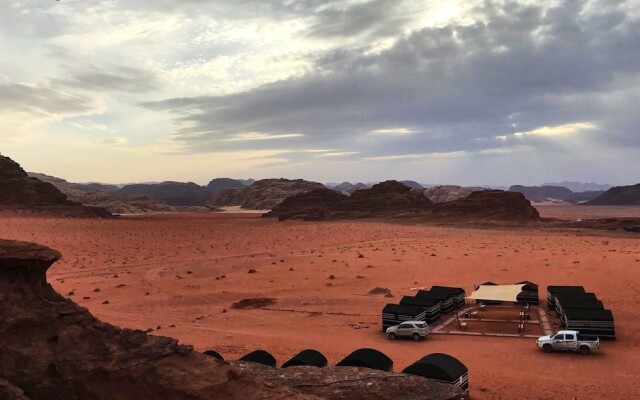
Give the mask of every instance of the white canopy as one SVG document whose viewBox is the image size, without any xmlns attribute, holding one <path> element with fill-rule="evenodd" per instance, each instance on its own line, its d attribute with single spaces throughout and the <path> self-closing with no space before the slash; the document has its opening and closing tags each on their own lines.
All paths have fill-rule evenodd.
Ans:
<svg viewBox="0 0 640 400">
<path fill-rule="evenodd" d="M 477 300 L 494 301 L 517 302 L 517 297 L 522 291 L 522 289 L 525 284 L 518 284 L 514 285 L 480 285 L 478 289 L 471 294 L 468 298 Z"/>
</svg>

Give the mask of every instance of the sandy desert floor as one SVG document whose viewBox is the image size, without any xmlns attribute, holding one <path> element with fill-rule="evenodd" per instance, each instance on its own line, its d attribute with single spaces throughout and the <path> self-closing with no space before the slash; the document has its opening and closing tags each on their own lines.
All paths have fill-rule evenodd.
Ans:
<svg viewBox="0 0 640 400">
<path fill-rule="evenodd" d="M 396 372 L 428 353 L 443 352 L 455 356 L 468 366 L 472 396 L 477 399 L 626 399 L 640 398 L 640 384 L 634 380 L 640 375 L 640 236 L 559 230 L 451 228 L 369 221 L 345 222 L 280 222 L 250 214 L 189 214 L 123 218 L 114 220 L 82 220 L 1 214 L 0 237 L 42 243 L 61 251 L 65 257 L 50 269 L 49 280 L 58 291 L 91 310 L 97 317 L 125 328 L 152 329 L 152 334 L 173 336 L 199 350 L 214 349 L 231 360 L 259 347 L 270 351 L 281 363 L 302 349 L 315 347 L 335 363 L 355 348 L 372 347 L 381 350 L 393 359 Z M 546 354 L 536 349 L 534 339 L 434 335 L 422 342 L 388 340 L 380 328 L 380 309 L 388 302 L 395 302 L 415 286 L 447 285 L 460 286 L 471 292 L 473 284 L 490 280 L 501 284 L 527 280 L 540 284 L 540 298 L 546 297 L 546 285 L 578 284 L 595 293 L 615 315 L 618 341 L 603 343 L 601 352 L 587 357 L 576 354 Z M 266 309 L 236 310 L 231 307 L 234 302 L 251 297 L 271 297 L 277 301 Z M 389 287 L 395 298 L 367 294 L 374 287 Z"/>
</svg>

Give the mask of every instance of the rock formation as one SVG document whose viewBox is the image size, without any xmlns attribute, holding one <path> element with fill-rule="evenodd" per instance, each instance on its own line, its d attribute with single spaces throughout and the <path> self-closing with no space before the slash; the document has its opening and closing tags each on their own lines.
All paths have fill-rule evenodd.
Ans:
<svg viewBox="0 0 640 400">
<path fill-rule="evenodd" d="M 414 181 L 408 180 L 404 180 L 399 182 L 407 186 L 408 186 L 412 189 L 417 190 L 423 190 L 424 188 L 422 185 Z"/>
<path fill-rule="evenodd" d="M 603 191 L 584 191 L 582 192 L 575 192 L 567 198 L 565 200 L 566 202 L 571 203 L 578 204 L 587 202 L 593 200 L 605 192 Z"/>
<path fill-rule="evenodd" d="M 594 199 L 584 204 L 587 205 L 640 205 L 640 184 L 629 186 L 619 186 L 611 188 Z"/>
<path fill-rule="evenodd" d="M 357 190 L 351 196 L 347 196 L 334 190 L 324 188 L 315 190 L 290 197 L 285 200 L 277 207 L 264 216 L 276 217 L 281 220 L 290 219 L 298 219 L 313 220 L 339 218 L 352 218 L 384 216 L 426 211 L 432 209 L 432 203 L 419 191 L 414 191 L 409 187 L 397 181 L 387 181 L 375 185 L 368 189 Z"/>
<path fill-rule="evenodd" d="M 156 184 L 134 184 L 125 186 L 116 192 L 116 196 L 146 196 L 161 203 L 173 206 L 193 206 L 200 205 L 209 198 L 210 194 L 208 189 L 191 182 L 186 183 L 180 182 L 168 181 Z"/>
<path fill-rule="evenodd" d="M 7 157 L 0 156 L 0 209 L 21 210 L 50 213 L 67 216 L 86 217 L 96 216 L 101 217 L 112 217 L 110 213 L 104 209 L 88 207 L 68 199 L 66 195 L 51 184 L 29 176 L 19 164 Z"/>
<path fill-rule="evenodd" d="M 226 189 L 243 189 L 247 187 L 242 181 L 228 178 L 216 178 L 211 180 L 207 186 L 207 188 L 212 195 Z"/>
<path fill-rule="evenodd" d="M 201 212 L 214 211 L 216 210 L 203 206 L 170 206 L 156 201 L 145 196 L 116 196 L 103 192 L 86 193 L 81 199 L 82 203 L 84 204 L 103 208 L 114 214 L 137 214 L 167 212 Z"/>
<path fill-rule="evenodd" d="M 179 344 L 172 338 L 149 335 L 139 330 L 121 329 L 98 320 L 85 309 L 58 294 L 46 280 L 46 270 L 62 256 L 56 251 L 37 244 L 0 240 L 0 399 L 39 400 L 175 399 L 180 400 L 230 399 L 395 399 L 400 392 L 403 399 L 466 399 L 458 388 L 421 378 L 347 367 L 324 368 L 294 367 L 283 370 L 250 363 L 218 361 L 193 351 L 191 347 Z"/>
<path fill-rule="evenodd" d="M 522 221 L 540 219 L 537 210 L 520 193 L 491 190 L 473 192 L 468 196 L 457 200 L 434 204 L 419 191 L 410 190 L 411 188 L 396 181 L 386 181 L 368 189 L 355 191 L 350 197 L 329 189 L 320 189 L 290 197 L 264 216 L 275 217 L 281 220 L 293 219 L 316 220 L 346 218 L 381 217 L 417 217 L 434 220 L 444 219 L 453 220 L 483 220 Z"/>
<path fill-rule="evenodd" d="M 97 183 L 82 184 L 69 182 L 63 179 L 39 173 L 28 172 L 28 175 L 44 182 L 50 183 L 57 187 L 62 192 L 67 195 L 68 200 L 84 203 L 83 199 L 87 193 L 93 193 L 97 192 L 110 193 L 116 192 L 119 188 L 114 185 L 109 185 Z"/>
<path fill-rule="evenodd" d="M 514 192 L 522 193 L 527 200 L 536 202 L 551 201 L 564 201 L 568 198 L 573 195 L 572 191 L 564 187 L 550 186 L 530 186 L 514 185 L 509 188 L 509 191 Z"/>
<path fill-rule="evenodd" d="M 250 186 L 245 189 L 227 189 L 213 195 L 207 200 L 205 204 L 211 207 L 234 206 L 240 206 L 246 209 L 254 209 L 258 210 L 273 209 L 282 202 L 285 198 L 299 194 L 308 192 L 315 189 L 324 188 L 322 184 L 315 182 L 306 181 L 301 179 L 294 180 L 284 179 L 264 179 L 255 182 Z"/>
<path fill-rule="evenodd" d="M 484 188 L 476 187 L 464 187 L 453 185 L 441 185 L 428 188 L 423 190 L 423 194 L 430 200 L 435 203 L 440 203 L 452 201 L 465 197 L 469 196 L 472 192 L 477 191 L 485 190 Z"/>
<path fill-rule="evenodd" d="M 485 190 L 471 193 L 469 196 L 450 202 L 436 204 L 433 211 L 436 218 L 476 220 L 476 219 L 487 220 L 520 221 L 529 220 L 538 220 L 540 217 L 538 212 L 524 196 L 520 193 L 497 190 Z"/>
<path fill-rule="evenodd" d="M 371 186 L 369 186 L 363 183 L 359 183 L 353 184 L 349 182 L 344 182 L 342 183 L 332 187 L 332 189 L 340 192 L 346 194 L 351 194 L 357 190 L 363 189 L 367 189 Z"/>
</svg>

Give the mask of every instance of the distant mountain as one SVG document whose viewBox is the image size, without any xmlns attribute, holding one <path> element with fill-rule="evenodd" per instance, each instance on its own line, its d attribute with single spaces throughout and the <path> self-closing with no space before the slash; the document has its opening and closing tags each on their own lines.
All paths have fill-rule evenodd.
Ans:
<svg viewBox="0 0 640 400">
<path fill-rule="evenodd" d="M 572 181 L 564 181 L 557 183 L 546 183 L 542 186 L 557 186 L 564 187 L 576 193 L 580 192 L 595 191 L 605 191 L 613 187 L 607 184 L 587 183 L 578 182 Z"/>
<path fill-rule="evenodd" d="M 423 194 L 434 203 L 440 203 L 457 200 L 461 198 L 469 196 L 472 192 L 476 191 L 487 190 L 479 187 L 464 187 L 453 185 L 442 185 L 440 186 L 434 186 L 423 190 Z"/>
<path fill-rule="evenodd" d="M 69 182 L 64 179 L 51 176 L 40 173 L 29 172 L 28 175 L 52 184 L 55 186 L 61 191 L 66 194 L 69 199 L 73 201 L 83 202 L 85 195 L 92 192 L 100 192 L 111 193 L 116 192 L 119 188 L 114 185 L 109 185 L 98 183 L 90 183 L 86 184 L 74 183 Z"/>
<path fill-rule="evenodd" d="M 420 184 L 414 181 L 408 180 L 399 181 L 399 182 L 415 190 L 421 190 L 425 188 Z"/>
<path fill-rule="evenodd" d="M 586 191 L 574 193 L 565 200 L 570 203 L 584 203 L 593 200 L 605 192 L 603 191 Z"/>
<path fill-rule="evenodd" d="M 206 187 L 200 186 L 192 182 L 185 183 L 181 182 L 167 181 L 157 184 L 138 184 L 128 185 L 118 190 L 115 195 L 119 197 L 126 196 L 145 196 L 164 204 L 174 206 L 193 206 L 200 205 L 209 198 L 210 192 Z"/>
<path fill-rule="evenodd" d="M 514 185 L 509 188 L 509 191 L 516 192 L 524 194 L 525 198 L 530 201 L 540 202 L 544 201 L 555 200 L 564 201 L 568 198 L 573 195 L 572 191 L 564 187 L 554 186 L 530 186 Z"/>
<path fill-rule="evenodd" d="M 640 184 L 629 186 L 620 186 L 614 187 L 606 191 L 594 199 L 584 204 L 589 205 L 640 205 Z"/>
<path fill-rule="evenodd" d="M 343 182 L 343 183 L 333 186 L 332 189 L 341 192 L 345 194 L 351 194 L 357 190 L 370 188 L 369 187 L 369 186 L 363 183 L 359 183 L 353 184 L 349 182 Z"/>
<path fill-rule="evenodd" d="M 226 189 L 210 196 L 205 205 L 209 207 L 236 206 L 240 206 L 246 209 L 273 209 L 278 205 L 286 198 L 297 194 L 304 193 L 320 188 L 326 188 L 320 183 L 307 181 L 300 179 L 295 180 L 283 179 L 263 179 L 256 182 L 250 186 L 244 189 Z"/>
<path fill-rule="evenodd" d="M 249 186 L 256 182 L 256 180 L 254 179 L 239 179 L 239 181 L 243 183 L 245 186 Z"/>
<path fill-rule="evenodd" d="M 248 186 L 244 184 L 241 180 L 232 179 L 228 178 L 215 178 L 208 183 L 207 188 L 212 195 L 226 189 L 242 189 Z"/>
</svg>

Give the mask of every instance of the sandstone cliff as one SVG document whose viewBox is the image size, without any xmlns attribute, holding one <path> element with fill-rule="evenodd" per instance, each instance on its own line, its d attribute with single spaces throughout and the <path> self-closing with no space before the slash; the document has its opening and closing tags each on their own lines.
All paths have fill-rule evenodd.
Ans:
<svg viewBox="0 0 640 400">
<path fill-rule="evenodd" d="M 411 190 L 411 188 L 396 181 L 388 181 L 375 185 L 370 189 L 359 190 L 349 196 L 327 189 L 320 189 L 290 197 L 264 216 L 275 217 L 281 220 L 292 219 L 314 220 L 348 218 L 379 217 L 417 217 L 434 220 L 481 220 L 522 221 L 540 219 L 537 210 L 519 193 L 491 190 L 472 192 L 469 196 L 452 201 L 434 204 L 419 191 Z"/>
<path fill-rule="evenodd" d="M 69 200 L 65 194 L 51 184 L 29 176 L 19 164 L 7 157 L 0 156 L 0 209 L 20 210 L 51 213 L 65 216 L 88 217 L 92 216 L 103 217 L 112 217 L 108 211 L 98 208 L 86 207 L 79 203 Z"/>
<path fill-rule="evenodd" d="M 245 189 L 227 189 L 213 195 L 204 203 L 211 207 L 234 206 L 240 206 L 246 209 L 255 209 L 260 210 L 273 209 L 288 197 L 318 189 L 325 187 L 321 183 L 307 181 L 300 179 L 293 180 L 285 179 L 264 179 L 255 182 L 250 186 Z"/>
<path fill-rule="evenodd" d="M 466 399 L 456 387 L 433 382 L 423 378 L 345 367 L 318 369 L 306 367 L 294 367 L 282 370 L 248 363 L 218 361 L 198 353 L 169 337 L 151 336 L 142 331 L 122 329 L 99 321 L 85 309 L 58 294 L 47 282 L 46 271 L 61 255 L 56 251 L 37 244 L 0 240 L 0 398 L 20 400 L 47 400 L 174 399 L 179 400 L 244 399 L 397 399 L 400 393 L 402 399 Z"/>
</svg>

